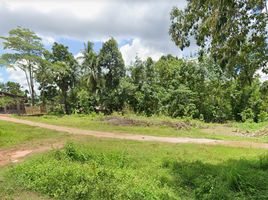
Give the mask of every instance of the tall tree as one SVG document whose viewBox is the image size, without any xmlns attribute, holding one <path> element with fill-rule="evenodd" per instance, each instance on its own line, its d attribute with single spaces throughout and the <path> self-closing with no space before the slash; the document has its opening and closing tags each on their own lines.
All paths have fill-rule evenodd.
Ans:
<svg viewBox="0 0 268 200">
<path fill-rule="evenodd" d="M 90 88 L 90 92 L 95 93 L 100 89 L 102 80 L 101 79 L 101 69 L 99 65 L 97 65 L 97 54 L 94 52 L 93 47 L 93 43 L 89 42 L 88 42 L 84 45 L 84 49 L 82 52 L 82 56 L 80 57 L 83 61 L 82 62 L 82 69 L 84 74 L 83 77 L 84 81 L 85 79 L 86 85 Z"/>
<path fill-rule="evenodd" d="M 98 58 L 98 64 L 102 70 L 102 72 L 104 75 L 106 88 L 112 89 L 116 88 L 119 84 L 120 78 L 124 77 L 125 75 L 125 68 L 124 63 L 121 52 L 119 50 L 118 45 L 115 39 L 111 38 L 111 39 L 104 43 L 104 44 L 100 51 Z"/>
<path fill-rule="evenodd" d="M 255 72 L 259 69 L 264 69 L 268 61 L 267 36 L 267 12 L 265 12 L 266 0 L 222 0 L 218 1 L 212 0 L 205 0 L 201 1 L 197 0 L 188 0 L 188 4 L 184 10 L 174 8 L 171 13 L 171 21 L 170 34 L 175 44 L 183 50 L 184 48 L 189 47 L 191 38 L 193 35 L 195 37 L 197 45 L 201 47 L 200 55 L 202 55 L 205 51 L 209 52 L 225 71 L 228 71 L 229 76 L 236 79 L 239 78 L 239 79 L 243 85 L 252 83 Z"/>
<path fill-rule="evenodd" d="M 44 49 L 42 43 L 41 38 L 37 36 L 34 32 L 28 29 L 20 27 L 15 28 L 9 31 L 9 36 L 5 37 L 0 37 L 0 38 L 4 40 L 3 45 L 4 49 L 11 50 L 11 53 L 4 53 L 0 58 L 5 61 L 8 66 L 21 69 L 25 74 L 31 97 L 32 103 L 33 106 L 35 103 L 35 91 L 34 87 L 35 79 L 35 73 L 38 68 L 43 61 L 42 57 Z"/>
<path fill-rule="evenodd" d="M 77 76 L 76 70 L 77 66 L 77 63 L 72 54 L 68 51 L 68 47 L 61 44 L 55 43 L 54 44 L 52 48 L 52 52 L 49 56 L 48 54 L 46 59 L 52 63 L 52 72 L 53 80 L 57 85 L 60 88 L 62 95 L 64 107 L 66 113 L 69 113 L 69 108 L 67 100 L 68 94 L 68 90 L 74 86 Z"/>
<path fill-rule="evenodd" d="M 45 59 L 47 59 L 47 62 L 45 62 L 40 66 L 36 72 L 36 79 L 39 84 L 38 90 L 39 88 L 40 92 L 40 99 L 45 106 L 47 102 L 48 101 L 54 103 L 54 98 L 58 95 L 58 91 L 56 83 L 54 81 L 54 76 L 52 64 L 49 61 L 51 57 L 51 53 L 49 51 L 45 51 L 44 54 Z"/>
<path fill-rule="evenodd" d="M 103 45 L 98 56 L 97 62 L 98 66 L 101 70 L 101 74 L 103 78 L 104 82 L 103 86 L 100 93 L 100 106 L 108 112 L 113 112 L 111 111 L 115 110 L 117 111 L 122 109 L 123 107 L 123 102 L 120 93 L 119 89 L 120 81 L 125 75 L 125 68 L 124 63 L 121 52 L 119 50 L 118 45 L 115 39 L 111 38 L 106 42 Z"/>
</svg>

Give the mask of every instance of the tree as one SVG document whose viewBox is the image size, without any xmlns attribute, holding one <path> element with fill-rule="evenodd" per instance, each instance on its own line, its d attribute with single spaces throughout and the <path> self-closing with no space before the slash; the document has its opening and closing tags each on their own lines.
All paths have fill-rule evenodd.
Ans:
<svg viewBox="0 0 268 200">
<path fill-rule="evenodd" d="M 125 68 L 124 63 L 121 52 L 119 51 L 117 43 L 112 37 L 111 39 L 104 43 L 102 47 L 98 56 L 98 66 L 101 70 L 101 73 L 105 83 L 100 93 L 100 101 L 102 105 L 107 111 L 107 112 L 111 112 L 114 110 L 118 111 L 122 109 L 123 107 L 122 99 L 119 95 L 118 87 L 120 83 L 120 81 L 125 75 Z"/>
<path fill-rule="evenodd" d="M 124 63 L 121 52 L 119 51 L 117 43 L 115 39 L 111 38 L 111 39 L 104 43 L 104 44 L 100 51 L 98 58 L 98 64 L 101 69 L 105 79 L 105 84 L 106 88 L 112 89 L 116 88 L 119 84 L 120 78 L 124 77 L 125 75 L 125 68 Z"/>
<path fill-rule="evenodd" d="M 170 35 L 177 46 L 182 50 L 190 45 L 191 36 L 194 36 L 197 44 L 201 47 L 200 55 L 202 56 L 206 50 L 210 54 L 224 70 L 228 72 L 230 78 L 239 79 L 242 85 L 248 84 L 252 84 L 255 73 L 258 69 L 264 69 L 268 60 L 267 37 L 267 33 L 266 29 L 267 23 L 267 12 L 264 12 L 266 4 L 266 0 L 243 0 L 239 1 L 233 0 L 228 1 L 222 0 L 221 1 L 209 0 L 200 1 L 196 0 L 189 0 L 185 9 L 181 10 L 174 8 L 171 13 L 171 20 Z"/>
<path fill-rule="evenodd" d="M 0 91 L 9 93 L 20 96 L 24 96 L 25 94 L 22 90 L 22 88 L 20 84 L 18 83 L 8 81 L 7 83 L 0 83 Z M 0 107 L 4 107 L 4 106 L 12 104 L 16 104 L 18 100 L 15 98 L 13 98 L 6 96 L 0 98 Z"/>
<path fill-rule="evenodd" d="M 52 48 L 52 53 L 47 55 L 47 60 L 51 62 L 52 63 L 51 68 L 52 75 L 54 83 L 60 88 L 63 100 L 64 108 L 66 113 L 69 113 L 69 108 L 67 100 L 68 94 L 68 90 L 73 87 L 75 83 L 77 78 L 77 63 L 72 54 L 68 51 L 68 47 L 65 46 L 61 44 L 55 43 L 54 44 Z"/>
<path fill-rule="evenodd" d="M 45 106 L 48 102 L 52 102 L 50 103 L 54 104 L 55 97 L 58 95 L 58 91 L 56 83 L 54 81 L 54 77 L 52 64 L 48 61 L 46 62 L 45 62 L 37 69 L 36 74 L 36 79 L 39 84 L 38 90 L 39 88 L 40 92 L 40 99 Z M 51 55 L 49 51 L 45 51 L 44 53 L 44 57 L 49 60 L 49 58 Z"/>
<path fill-rule="evenodd" d="M 102 87 L 102 80 L 101 73 L 101 69 L 99 65 L 97 65 L 97 54 L 94 52 L 93 47 L 93 43 L 89 42 L 87 42 L 84 47 L 84 49 L 82 53 L 82 56 L 78 59 L 82 59 L 82 70 L 84 75 L 83 75 L 82 79 L 85 80 L 85 84 L 90 88 L 90 92 L 95 93 Z"/>
<path fill-rule="evenodd" d="M 138 86 L 138 89 L 140 89 L 146 80 L 146 76 L 145 65 L 143 61 L 138 57 L 136 55 L 135 61 L 131 67 L 130 69 L 132 81 L 134 84 Z"/>
<path fill-rule="evenodd" d="M 0 89 L 1 91 L 17 95 L 22 96 L 26 95 L 25 94 L 22 90 L 22 86 L 18 83 L 13 82 L 9 81 L 5 83 L 0 83 Z"/>
<path fill-rule="evenodd" d="M 5 61 L 8 65 L 15 68 L 17 67 L 22 70 L 25 74 L 31 97 L 32 105 L 36 104 L 35 103 L 35 91 L 34 87 L 35 79 L 35 75 L 36 69 L 38 69 L 43 60 L 42 58 L 44 49 L 41 42 L 41 38 L 37 36 L 34 32 L 28 29 L 20 27 L 15 28 L 9 31 L 9 37 L 0 37 L 0 38 L 4 40 L 3 45 L 4 49 L 11 50 L 11 53 L 6 53 L 1 56 L 1 59 Z"/>
</svg>

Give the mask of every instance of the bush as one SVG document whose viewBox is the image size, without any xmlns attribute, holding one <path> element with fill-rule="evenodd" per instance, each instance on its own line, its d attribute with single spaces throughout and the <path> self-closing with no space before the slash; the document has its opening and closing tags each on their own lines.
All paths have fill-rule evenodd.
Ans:
<svg viewBox="0 0 268 200">
<path fill-rule="evenodd" d="M 242 120 L 244 122 L 248 121 L 246 122 L 253 122 L 254 120 L 254 116 L 255 118 L 254 113 L 251 108 L 249 108 L 245 109 L 241 114 Z"/>
<path fill-rule="evenodd" d="M 55 105 L 52 107 L 51 108 L 49 111 L 49 114 L 61 115 L 65 114 L 64 105 L 62 104 L 59 104 Z"/>
<path fill-rule="evenodd" d="M 268 113 L 263 111 L 261 111 L 261 112 L 258 116 L 258 122 L 263 122 L 268 121 Z"/>
</svg>

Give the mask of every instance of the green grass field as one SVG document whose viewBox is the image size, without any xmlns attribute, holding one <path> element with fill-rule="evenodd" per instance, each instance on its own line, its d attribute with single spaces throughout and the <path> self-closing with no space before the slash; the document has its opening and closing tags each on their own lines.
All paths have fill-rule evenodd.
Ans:
<svg viewBox="0 0 268 200">
<path fill-rule="evenodd" d="M 15 146 L 24 143 L 37 141 L 45 139 L 56 139 L 61 137 L 65 135 L 65 134 L 54 131 L 23 125 L 20 125 L 8 122 L 0 121 L 0 148 L 6 148 Z"/>
<path fill-rule="evenodd" d="M 68 143 L 61 151 L 53 151 L 39 156 L 35 156 L 23 163 L 7 169 L 2 174 L 2 180 L 0 186 L 1 195 L 7 199 L 15 195 L 18 190 L 31 192 L 57 199 L 160 199 L 250 199 L 268 199 L 268 158 L 265 150 L 249 149 L 244 148 L 214 147 L 202 145 L 181 145 L 112 140 L 88 138 L 82 142 Z"/>
<path fill-rule="evenodd" d="M 187 144 L 173 144 L 150 142 L 142 142 L 94 138 L 87 136 L 72 136 L 65 134 L 18 124 L 9 123 L 0 121 L 0 139 L 1 143 L 0 150 L 18 147 L 22 144 L 38 145 L 38 141 L 51 139 L 65 143 L 65 147 L 60 150 L 53 150 L 46 153 L 32 155 L 20 164 L 13 164 L 0 168 L 0 199 L 7 200 L 13 199 L 42 200 L 56 199 L 63 200 L 83 199 L 104 200 L 108 199 L 123 200 L 128 199 L 149 200 L 202 199 L 206 200 L 229 199 L 259 199 L 268 199 L 268 152 L 264 149 L 240 148 Z M 70 116 L 58 117 L 54 116 L 32 117 L 23 118 L 49 123 L 88 129 L 92 126 L 94 130 L 103 130 L 102 116 Z M 169 127 L 152 126 L 148 127 L 140 126 L 119 126 L 106 124 L 107 131 L 117 131 L 122 128 L 129 133 L 137 128 L 146 134 L 145 130 L 150 130 L 149 135 L 156 131 L 159 136 L 162 130 L 177 131 Z M 149 118 L 144 120 L 162 121 L 162 119 Z M 189 135 L 194 130 L 189 130 Z"/>
<path fill-rule="evenodd" d="M 102 115 L 93 114 L 91 115 L 68 115 L 62 116 L 48 115 L 35 117 L 31 116 L 27 117 L 15 116 L 15 117 L 33 121 L 40 122 L 57 125 L 73 127 L 88 130 L 90 130 L 116 132 L 135 134 L 149 135 L 162 136 L 185 137 L 200 138 L 208 138 L 212 139 L 244 141 L 264 142 L 268 142 L 268 136 L 252 137 L 246 137 L 232 134 L 228 134 L 216 133 L 218 132 L 212 133 L 207 132 L 202 128 L 222 126 L 224 125 L 207 123 L 195 120 L 174 119 L 167 117 L 147 117 L 132 115 L 127 115 L 123 117 L 119 115 L 112 115 L 116 117 L 124 118 L 142 121 L 148 123 L 155 123 L 149 127 L 145 125 L 145 126 L 120 125 L 108 124 L 104 119 L 106 118 Z M 266 127 L 264 122 L 262 125 L 254 125 L 255 123 L 245 125 L 241 123 L 229 123 L 226 129 L 230 126 L 234 128 L 242 131 L 249 130 L 256 131 Z M 161 122 L 180 123 L 190 123 L 191 125 L 187 128 L 177 129 L 173 127 L 165 126 L 161 125 Z M 257 127 L 253 129 L 249 129 L 250 126 L 254 126 Z"/>
</svg>

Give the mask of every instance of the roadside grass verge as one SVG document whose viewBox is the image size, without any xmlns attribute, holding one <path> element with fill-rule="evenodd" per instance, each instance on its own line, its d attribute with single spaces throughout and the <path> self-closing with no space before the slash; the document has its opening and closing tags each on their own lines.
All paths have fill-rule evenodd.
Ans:
<svg viewBox="0 0 268 200">
<path fill-rule="evenodd" d="M 45 129 L 24 125 L 13 123 L 8 122 L 0 121 L 0 148 L 6 148 L 29 142 L 39 141 L 45 139 L 54 139 L 59 138 L 65 135 L 66 134 L 62 133 Z"/>
<path fill-rule="evenodd" d="M 78 128 L 86 130 L 90 130 L 112 132 L 117 132 L 133 134 L 149 135 L 162 136 L 185 137 L 200 138 L 205 138 L 225 140 L 245 141 L 262 142 L 268 142 L 268 136 L 252 137 L 241 136 L 233 134 L 211 133 L 203 131 L 203 128 L 207 128 L 215 126 L 223 126 L 218 124 L 205 123 L 197 120 L 183 119 L 174 119 L 167 117 L 147 117 L 132 115 L 126 115 L 122 116 L 118 114 L 114 114 L 107 117 L 120 118 L 130 120 L 135 120 L 143 123 L 142 125 L 132 124 L 124 124 L 120 125 L 120 123 L 116 125 L 112 123 L 108 120 L 106 120 L 107 116 L 95 114 L 91 114 L 89 115 L 64 115 L 60 116 L 52 115 L 46 115 L 37 117 L 35 116 L 15 116 L 15 117 L 32 121 L 71 127 Z M 183 124 L 182 128 L 171 127 L 170 124 L 175 125 L 174 126 Z"/>
<path fill-rule="evenodd" d="M 182 145 L 154 143 L 148 143 L 91 138 L 87 137 L 82 140 L 84 142 L 67 143 L 64 149 L 50 152 L 43 155 L 33 157 L 24 163 L 9 168 L 3 175 L 5 181 L 17 187 L 49 196 L 55 199 L 120 199 L 149 199 L 208 199 L 268 199 L 268 158 L 264 149 L 234 148 L 219 146 L 210 146 L 186 144 Z M 9 195 L 17 192 L 10 187 Z M 0 181 L 0 191 L 3 185 Z"/>
</svg>

